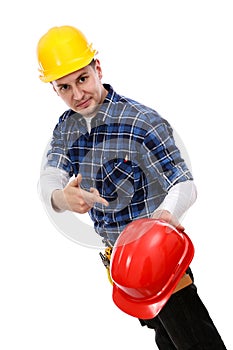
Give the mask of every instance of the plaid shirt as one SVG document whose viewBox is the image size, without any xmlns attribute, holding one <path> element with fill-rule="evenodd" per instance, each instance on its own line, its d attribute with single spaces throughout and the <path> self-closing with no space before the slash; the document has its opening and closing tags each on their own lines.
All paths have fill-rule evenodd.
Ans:
<svg viewBox="0 0 233 350">
<path fill-rule="evenodd" d="M 96 203 L 89 213 L 94 223 L 95 230 L 103 237 L 114 243 L 119 234 L 128 223 L 137 218 L 150 217 L 163 200 L 170 188 L 179 182 L 192 180 L 192 176 L 175 144 L 172 129 L 168 122 L 159 115 L 156 111 L 128 98 L 119 95 L 109 85 L 105 85 L 108 95 L 91 122 L 91 130 L 89 134 L 86 122 L 83 116 L 71 110 L 66 111 L 60 118 L 54 130 L 51 148 L 48 153 L 48 166 L 57 167 L 66 171 L 71 176 L 81 173 L 83 179 L 81 184 L 84 189 L 89 190 L 91 186 L 97 188 L 101 196 L 105 198 L 109 203 L 108 207 Z"/>
</svg>

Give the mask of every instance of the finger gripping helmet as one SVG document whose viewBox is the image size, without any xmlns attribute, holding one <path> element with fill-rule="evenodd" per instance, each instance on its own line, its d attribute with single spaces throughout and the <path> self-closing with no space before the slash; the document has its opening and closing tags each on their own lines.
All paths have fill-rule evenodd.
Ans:
<svg viewBox="0 0 233 350">
<path fill-rule="evenodd" d="M 111 277 L 113 281 L 113 301 L 121 310 L 132 316 L 143 319 L 149 319 L 154 317 L 158 314 L 169 298 L 187 269 L 194 255 L 194 248 L 192 242 L 184 232 L 180 232 L 170 225 L 162 221 L 153 219 L 138 219 L 127 225 L 118 238 L 113 248 L 110 267 Z"/>
<path fill-rule="evenodd" d="M 70 26 L 63 26 L 59 27 L 53 27 L 45 34 L 40 39 L 37 46 L 37 56 L 39 65 L 40 79 L 44 82 L 51 82 L 87 66 L 92 60 L 97 52 L 92 48 L 92 44 L 89 44 L 86 38 L 82 32 L 74 27 Z"/>
</svg>

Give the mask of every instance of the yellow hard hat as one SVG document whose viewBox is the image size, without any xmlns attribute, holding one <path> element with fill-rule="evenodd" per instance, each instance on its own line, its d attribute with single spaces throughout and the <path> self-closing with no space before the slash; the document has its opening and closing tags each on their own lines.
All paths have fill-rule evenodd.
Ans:
<svg viewBox="0 0 233 350">
<path fill-rule="evenodd" d="M 76 28 L 71 26 L 52 27 L 39 41 L 37 47 L 37 52 L 40 76 L 38 77 L 44 82 L 51 82 L 82 68 L 88 65 L 92 60 L 97 52 L 97 51 L 92 48 L 92 44 L 89 44 L 86 38 L 82 32 Z"/>
</svg>

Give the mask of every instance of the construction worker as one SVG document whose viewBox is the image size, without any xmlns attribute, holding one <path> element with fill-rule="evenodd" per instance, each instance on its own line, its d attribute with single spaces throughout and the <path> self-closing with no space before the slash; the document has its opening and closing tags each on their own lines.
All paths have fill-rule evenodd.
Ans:
<svg viewBox="0 0 233 350">
<path fill-rule="evenodd" d="M 42 36 L 37 45 L 40 79 L 44 82 L 49 82 L 56 93 L 70 107 L 60 117 L 54 130 L 45 166 L 40 179 L 41 196 L 46 204 L 57 212 L 70 211 L 82 214 L 89 213 L 96 233 L 101 237 L 106 247 L 113 247 L 118 237 L 128 225 L 138 219 L 147 218 L 163 220 L 181 232 L 185 230 L 179 220 L 182 216 L 196 200 L 196 189 L 192 175 L 181 155 L 180 151 L 176 145 L 170 124 L 153 109 L 131 99 L 118 94 L 111 85 L 102 83 L 102 69 L 95 50 L 81 31 L 71 26 L 52 27 Z M 165 305 L 154 318 L 139 318 L 141 324 L 155 330 L 155 340 L 159 349 L 169 350 L 206 349 L 217 350 L 226 349 L 220 336 L 204 305 L 198 296 L 191 270 L 187 268 L 188 282 L 182 284 L 169 298 Z"/>
</svg>

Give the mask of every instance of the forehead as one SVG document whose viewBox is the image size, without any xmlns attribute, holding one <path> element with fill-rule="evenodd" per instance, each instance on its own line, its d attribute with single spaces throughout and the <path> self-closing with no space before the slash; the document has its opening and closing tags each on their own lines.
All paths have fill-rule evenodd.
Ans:
<svg viewBox="0 0 233 350">
<path fill-rule="evenodd" d="M 53 82 L 53 83 L 55 86 L 67 84 L 70 84 L 80 78 L 82 75 L 90 72 L 90 68 L 91 68 L 89 65 L 81 69 L 71 73 L 54 81 Z"/>
</svg>

